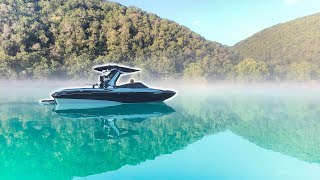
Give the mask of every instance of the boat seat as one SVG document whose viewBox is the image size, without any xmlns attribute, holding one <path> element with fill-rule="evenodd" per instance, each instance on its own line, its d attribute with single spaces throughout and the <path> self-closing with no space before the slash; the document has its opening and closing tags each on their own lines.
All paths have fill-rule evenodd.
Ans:
<svg viewBox="0 0 320 180">
<path fill-rule="evenodd" d="M 147 86 L 140 82 L 134 82 L 136 83 L 132 83 L 124 84 L 116 87 L 119 88 L 149 88 Z"/>
</svg>

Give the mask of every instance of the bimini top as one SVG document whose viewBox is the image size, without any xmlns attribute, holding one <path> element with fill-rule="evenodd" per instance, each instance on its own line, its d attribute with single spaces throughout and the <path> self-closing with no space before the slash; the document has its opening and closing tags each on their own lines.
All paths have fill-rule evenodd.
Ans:
<svg viewBox="0 0 320 180">
<path fill-rule="evenodd" d="M 106 71 L 117 70 L 121 72 L 122 73 L 131 73 L 135 72 L 140 71 L 140 70 L 127 67 L 115 65 L 102 65 L 104 66 L 100 66 L 94 67 L 94 70 L 100 72 Z"/>
</svg>

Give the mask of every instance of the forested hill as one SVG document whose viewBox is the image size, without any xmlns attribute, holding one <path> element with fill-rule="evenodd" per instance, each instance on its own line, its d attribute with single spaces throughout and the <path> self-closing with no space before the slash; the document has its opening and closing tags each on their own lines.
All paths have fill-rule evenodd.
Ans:
<svg viewBox="0 0 320 180">
<path fill-rule="evenodd" d="M 154 14 L 146 12 L 134 7 L 126 7 L 117 3 L 97 0 L 2 0 L 0 4 L 0 78 L 15 78 L 19 79 L 30 78 L 59 78 L 63 77 L 74 78 L 85 78 L 90 74 L 92 65 L 110 63 L 118 63 L 141 68 L 145 71 L 144 77 L 166 78 L 171 77 L 199 77 L 203 76 L 208 79 L 225 79 L 231 71 L 235 62 L 230 55 L 227 47 L 215 42 L 208 41 L 199 35 L 191 31 L 187 28 L 167 19 L 163 19 Z"/>
<path fill-rule="evenodd" d="M 270 75 L 273 79 L 306 80 L 319 79 L 320 75 L 319 66 L 320 68 L 320 14 L 313 15 L 297 19 L 286 23 L 280 24 L 262 31 L 247 39 L 237 44 L 233 48 L 233 50 L 240 54 L 240 57 L 245 58 L 249 58 L 259 62 L 263 62 L 269 67 Z"/>
</svg>

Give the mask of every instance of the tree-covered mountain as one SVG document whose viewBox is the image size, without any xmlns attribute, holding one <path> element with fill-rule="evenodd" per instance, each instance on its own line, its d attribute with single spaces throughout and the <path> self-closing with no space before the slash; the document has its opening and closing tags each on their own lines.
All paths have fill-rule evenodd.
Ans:
<svg viewBox="0 0 320 180">
<path fill-rule="evenodd" d="M 213 80 L 259 81 L 272 80 L 314 80 L 320 78 L 319 61 L 320 14 L 301 18 L 266 29 L 232 47 L 228 47 L 216 42 L 209 41 L 187 28 L 167 19 L 163 19 L 154 14 L 146 12 L 136 7 L 127 7 L 115 2 L 100 0 L 0 0 L 0 79 L 19 79 L 34 78 L 41 79 L 74 78 L 80 79 L 93 77 L 92 66 L 101 64 L 116 63 L 137 67 L 143 70 L 139 77 L 145 79 L 179 78 Z"/>
<path fill-rule="evenodd" d="M 320 65 L 320 20 L 320 14 L 315 14 L 313 15 L 301 18 L 285 23 L 279 24 L 264 30 L 243 41 L 236 44 L 232 49 L 239 54 L 242 59 L 248 58 L 256 61 L 265 63 L 268 67 L 271 79 L 280 80 L 306 80 L 319 79 L 320 75 L 319 67 Z"/>
<path fill-rule="evenodd" d="M 0 78 L 15 78 L 19 79 L 28 78 L 57 78 L 61 77 L 78 78 L 91 76 L 91 66 L 113 62 L 142 68 L 145 72 L 144 76 L 157 78 L 178 77 L 188 77 L 203 76 L 208 79 L 223 79 L 227 77 L 236 62 L 230 54 L 227 47 L 215 42 L 209 41 L 185 27 L 167 19 L 163 19 L 154 14 L 148 13 L 135 7 L 126 7 L 117 3 L 99 0 L 0 0 Z"/>
</svg>

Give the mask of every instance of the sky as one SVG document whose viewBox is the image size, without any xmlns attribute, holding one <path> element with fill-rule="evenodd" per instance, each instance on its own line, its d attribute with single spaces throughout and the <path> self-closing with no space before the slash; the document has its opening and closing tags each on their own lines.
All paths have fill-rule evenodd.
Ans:
<svg viewBox="0 0 320 180">
<path fill-rule="evenodd" d="M 320 0 L 112 0 L 127 6 L 136 6 L 148 12 L 154 13 L 163 18 L 166 18 L 188 27 L 193 31 L 198 33 L 207 39 L 231 46 L 240 41 L 264 29 L 280 23 L 286 22 L 298 18 L 320 12 Z"/>
</svg>

